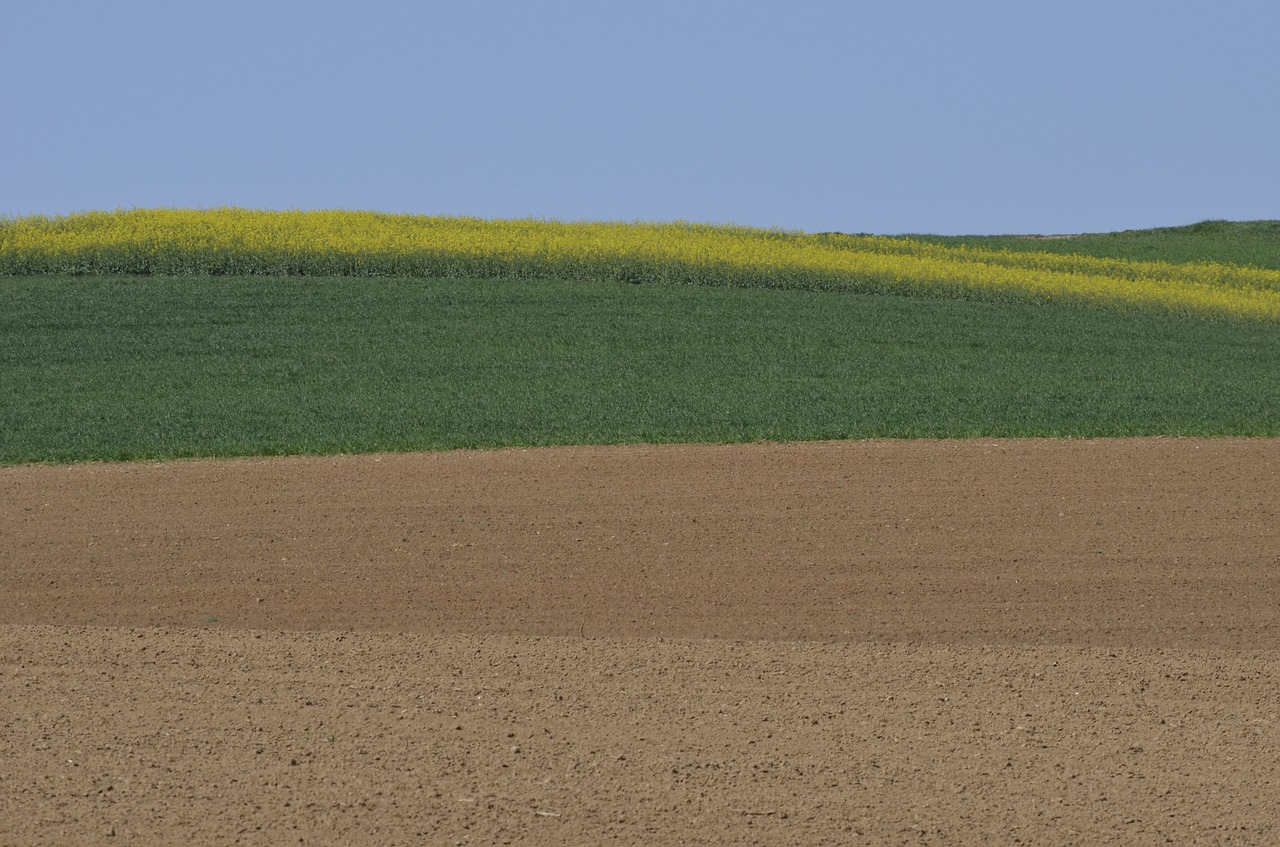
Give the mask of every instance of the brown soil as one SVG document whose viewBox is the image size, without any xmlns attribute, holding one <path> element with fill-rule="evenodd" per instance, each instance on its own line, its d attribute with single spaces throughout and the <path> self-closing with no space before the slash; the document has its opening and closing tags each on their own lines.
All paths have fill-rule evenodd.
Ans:
<svg viewBox="0 0 1280 847">
<path fill-rule="evenodd" d="M 126 843 L 1015 843 L 1273 843 L 1280 839 L 1274 799 L 1280 763 L 1280 440 L 1153 440 L 981 441 L 589 448 L 0 469 L 0 845 Z"/>
</svg>

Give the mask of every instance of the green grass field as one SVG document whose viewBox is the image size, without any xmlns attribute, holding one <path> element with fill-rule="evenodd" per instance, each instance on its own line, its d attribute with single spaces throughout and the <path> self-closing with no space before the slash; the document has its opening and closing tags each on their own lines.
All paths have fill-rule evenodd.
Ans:
<svg viewBox="0 0 1280 847">
<path fill-rule="evenodd" d="M 838 293 L 543 281 L 310 278 L 10 277 L 0 281 L 0 463 L 193 456 L 354 452 L 544 444 L 900 437 L 1198 435 L 1280 435 L 1280 330 L 1271 325 L 1031 304 L 1001 304 Z"/>
<path fill-rule="evenodd" d="M 1237 222 L 1210 220 L 1186 226 L 1096 234 L 1086 234 L 1064 239 L 1031 238 L 1014 236 L 961 236 L 957 237 L 917 236 L 922 240 L 951 245 L 962 244 L 986 248 L 1088 255 L 1106 258 L 1179 262 L 1220 262 L 1280 270 L 1280 221 Z"/>
</svg>

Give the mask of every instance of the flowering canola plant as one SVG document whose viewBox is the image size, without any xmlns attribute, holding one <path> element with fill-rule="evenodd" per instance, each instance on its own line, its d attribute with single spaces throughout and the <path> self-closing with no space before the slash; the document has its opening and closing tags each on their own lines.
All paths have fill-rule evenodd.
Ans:
<svg viewBox="0 0 1280 847">
<path fill-rule="evenodd" d="M 685 223 L 564 222 L 530 219 L 508 220 L 400 215 L 350 211 L 268 211 L 224 208 L 207 210 L 151 209 L 0 219 L 0 275 L 60 274 L 272 275 L 548 278 L 826 290 L 1006 301 L 1068 302 L 1273 322 L 1280 321 L 1280 272 L 1220 263 L 1167 263 L 931 244 L 903 237 L 815 235 L 787 231 Z"/>
</svg>

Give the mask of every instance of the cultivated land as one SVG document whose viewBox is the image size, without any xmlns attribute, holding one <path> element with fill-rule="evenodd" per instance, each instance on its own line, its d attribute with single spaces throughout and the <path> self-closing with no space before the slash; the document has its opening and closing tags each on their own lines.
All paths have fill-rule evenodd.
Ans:
<svg viewBox="0 0 1280 847">
<path fill-rule="evenodd" d="M 88 277 L 0 281 L 0 357 L 6 404 L 0 407 L 0 463 L 222 455 L 358 452 L 547 444 L 783 440 L 887 437 L 1194 435 L 1275 435 L 1280 433 L 1280 350 L 1275 325 L 1017 303 L 1001 304 L 832 293 L 535 281 Z"/>
<path fill-rule="evenodd" d="M 571 448 L 369 456 L 7 468 L 0 471 L 5 621 L 1 628 L 0 843 L 243 843 L 876 843 L 1275 843 L 1274 784 L 1280 776 L 1280 560 L 1280 447 L 1275 440 L 1144 439 L 1101 441 L 883 441 L 776 445 Z"/>
<path fill-rule="evenodd" d="M 1280 441 L 1280 420 L 1280 361 L 1273 322 L 1084 303 L 884 297 L 849 291 L 750 291 L 601 281 L 59 276 L 0 278 L 0 597 L 0 845 L 95 843 L 1140 843 L 1271 844 L 1279 839 L 1270 788 L 1280 776 Z M 1014 251 L 1280 268 L 1274 222 L 1207 223 L 1188 228 L 1063 239 L 937 239 Z M 1267 298 L 1265 273 L 1143 266 L 1134 279 L 1238 277 Z M 882 435 L 967 439 L 537 447 L 543 444 L 841 439 Z M 364 454 L 156 461 L 163 457 L 339 452 Z M 188 261 L 159 244 L 106 255 Z M 372 454 L 368 451 L 500 445 L 509 449 Z M 771 233 L 769 240 L 815 250 L 805 237 Z"/>
</svg>

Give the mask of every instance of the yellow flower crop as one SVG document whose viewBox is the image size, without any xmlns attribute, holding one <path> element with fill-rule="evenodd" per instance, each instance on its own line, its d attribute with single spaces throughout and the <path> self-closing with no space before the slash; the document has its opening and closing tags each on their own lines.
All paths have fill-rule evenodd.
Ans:
<svg viewBox="0 0 1280 847">
<path fill-rule="evenodd" d="M 138 210 L 51 217 L 34 216 L 0 221 L 0 274 L 182 274 L 422 276 L 597 279 L 749 287 L 799 288 L 996 300 L 1088 303 L 1265 321 L 1280 321 L 1280 272 L 1218 263 L 1180 264 L 938 245 L 904 238 L 816 235 L 741 227 L 688 224 L 579 223 L 416 216 L 344 211 L 273 212 L 227 208 L 211 210 Z"/>
</svg>

